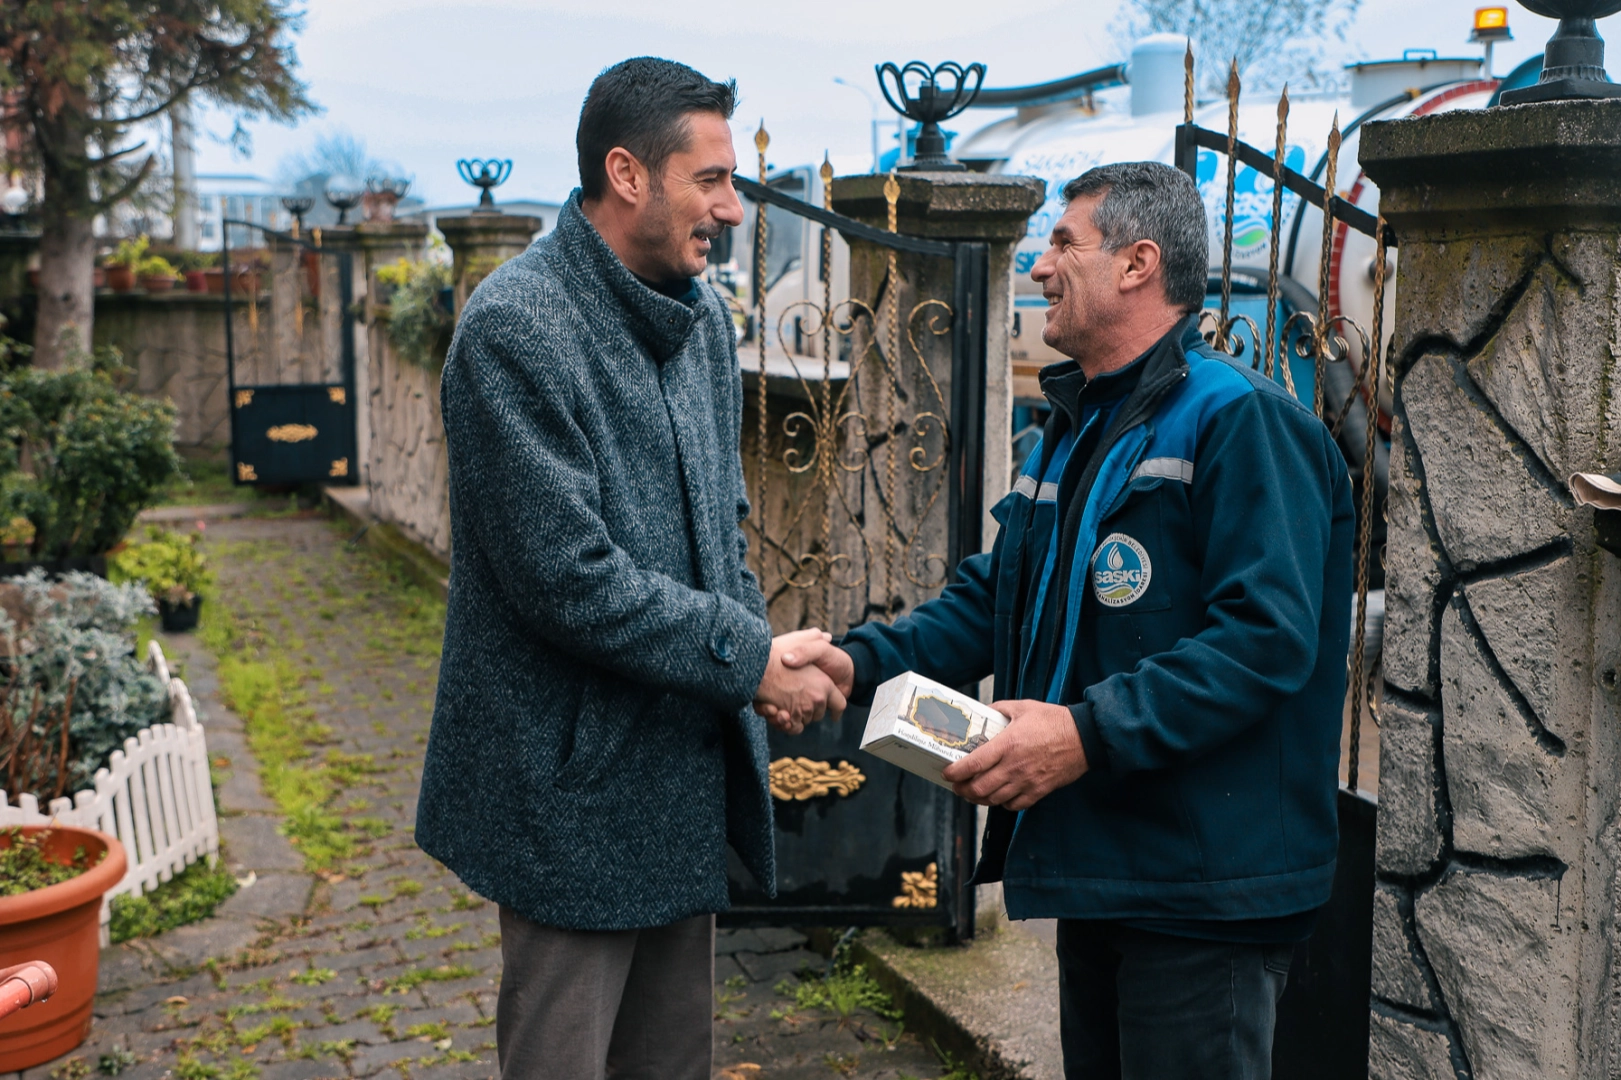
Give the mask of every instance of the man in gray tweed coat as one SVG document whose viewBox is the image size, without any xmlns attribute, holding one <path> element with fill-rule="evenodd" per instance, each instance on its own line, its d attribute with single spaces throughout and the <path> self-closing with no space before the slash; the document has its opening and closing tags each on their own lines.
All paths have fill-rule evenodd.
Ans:
<svg viewBox="0 0 1621 1080">
<path fill-rule="evenodd" d="M 763 596 L 745 561 L 745 491 L 739 454 L 742 390 L 730 311 L 700 280 L 712 240 L 742 221 L 729 123 L 736 89 L 666 60 L 640 58 L 611 67 L 593 82 L 577 132 L 581 182 L 548 235 L 486 278 L 464 308 L 442 377 L 442 404 L 449 449 L 453 566 L 440 680 L 421 787 L 416 840 L 474 890 L 499 904 L 504 968 L 496 1018 L 502 1078 L 709 1080 L 715 911 L 728 907 L 727 844 L 768 891 L 775 876 L 764 711 L 790 732 L 845 701 L 817 666 L 787 667 L 832 647 L 819 630 L 772 639 Z"/>
</svg>

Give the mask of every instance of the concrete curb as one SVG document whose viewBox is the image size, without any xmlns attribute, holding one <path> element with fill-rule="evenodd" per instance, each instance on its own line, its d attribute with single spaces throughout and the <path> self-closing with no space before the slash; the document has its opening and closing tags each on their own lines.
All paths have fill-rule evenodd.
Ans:
<svg viewBox="0 0 1621 1080">
<path fill-rule="evenodd" d="M 917 947 L 901 944 L 883 930 L 865 930 L 852 944 L 852 956 L 889 993 L 903 1012 L 907 1029 L 967 1065 L 984 1080 L 1062 1080 L 1063 1072 L 1058 1023 L 1057 962 L 1050 945 L 1020 925 L 1003 922 L 966 945 Z"/>
<path fill-rule="evenodd" d="M 326 486 L 322 488 L 324 499 L 334 513 L 348 520 L 357 527 L 359 540 L 393 558 L 413 582 L 431 592 L 443 601 L 448 601 L 449 567 L 419 544 L 406 536 L 395 527 L 372 516 L 369 509 L 369 496 L 365 488 Z"/>
</svg>

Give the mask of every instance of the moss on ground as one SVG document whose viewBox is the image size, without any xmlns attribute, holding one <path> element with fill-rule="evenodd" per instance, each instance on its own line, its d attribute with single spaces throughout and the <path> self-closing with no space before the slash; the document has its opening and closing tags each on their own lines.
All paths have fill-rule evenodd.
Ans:
<svg viewBox="0 0 1621 1080">
<path fill-rule="evenodd" d="M 198 861 L 151 892 L 138 896 L 121 894 L 111 901 L 110 941 L 116 944 L 136 938 L 149 937 L 199 920 L 212 914 L 216 907 L 236 891 L 238 883 L 220 859 L 213 867 Z"/>
<path fill-rule="evenodd" d="M 306 573 L 307 567 L 290 563 L 285 547 L 253 541 L 209 545 L 223 579 L 217 596 L 203 611 L 199 637 L 216 658 L 222 697 L 244 722 L 247 741 L 259 764 L 262 788 L 284 815 L 282 829 L 312 871 L 332 871 L 388 835 L 379 818 L 345 815 L 338 797 L 393 768 L 367 755 L 337 750 L 331 728 L 321 720 L 320 691 L 330 673 L 315 656 L 329 631 L 361 666 L 405 655 L 414 658 L 419 670 L 431 669 L 438 657 L 443 635 L 444 605 L 368 549 L 346 549 L 342 564 Z M 343 625 L 370 631 L 363 648 L 346 636 Z"/>
</svg>

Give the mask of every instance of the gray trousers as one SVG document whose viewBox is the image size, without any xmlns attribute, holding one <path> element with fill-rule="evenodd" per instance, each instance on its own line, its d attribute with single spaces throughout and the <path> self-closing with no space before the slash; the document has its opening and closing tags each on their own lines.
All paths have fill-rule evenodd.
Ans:
<svg viewBox="0 0 1621 1080">
<path fill-rule="evenodd" d="M 665 926 L 625 931 L 564 930 L 535 924 L 503 906 L 500 910 L 503 968 L 497 1008 L 497 1047 L 502 1080 L 711 1080 L 715 929 L 713 915 L 700 916 Z"/>
</svg>

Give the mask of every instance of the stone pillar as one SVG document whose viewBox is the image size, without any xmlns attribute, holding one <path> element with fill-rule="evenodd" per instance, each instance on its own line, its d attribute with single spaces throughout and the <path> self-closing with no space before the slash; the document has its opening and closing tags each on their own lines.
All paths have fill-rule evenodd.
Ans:
<svg viewBox="0 0 1621 1080">
<path fill-rule="evenodd" d="M 898 233 L 950 241 L 984 241 L 989 249 L 983 441 L 982 544 L 988 550 L 997 528 L 988 511 L 1011 488 L 1012 378 L 1009 347 L 1012 319 L 1014 246 L 1026 235 L 1028 218 L 1045 200 L 1045 183 L 1038 178 L 962 172 L 896 173 L 900 190 L 896 205 Z M 951 400 L 951 336 L 931 333 L 928 323 L 938 312 L 924 309 L 915 314 L 910 325 L 930 369 L 926 374 L 916 362 L 904 325 L 897 334 L 905 417 L 949 407 Z M 953 265 L 949 258 L 898 252 L 896 262 L 900 285 L 897 308 L 904 323 L 920 302 L 935 301 L 953 302 Z M 833 210 L 879 228 L 888 228 L 888 203 L 883 190 L 889 177 L 878 173 L 835 178 L 832 188 Z M 880 336 L 887 331 L 887 295 L 883 293 L 889 250 L 857 239 L 850 243 L 849 296 L 880 309 Z M 902 576 L 902 591 L 908 607 L 933 590 L 919 590 Z M 944 531 L 917 545 L 919 551 L 945 552 Z M 870 520 L 871 539 L 882 547 L 880 523 Z M 938 382 L 938 397 L 926 375 Z M 868 425 L 872 435 L 880 434 L 880 427 Z"/>
<path fill-rule="evenodd" d="M 485 276 L 507 260 L 521 253 L 544 226 L 543 219 L 535 216 L 476 211 L 465 215 L 438 218 L 436 224 L 454 253 L 453 271 L 455 311 L 459 315 L 468 297 Z"/>
<path fill-rule="evenodd" d="M 1359 158 L 1400 241 L 1395 332 L 1391 347 L 1395 385 L 1387 570 L 1370 1075 L 1376 1078 L 1597 1078 L 1621 1075 L 1621 967 L 1616 954 L 1621 783 L 1621 563 L 1595 546 L 1592 511 L 1574 508 L 1566 483 L 1573 471 L 1612 472 L 1621 467 L 1616 381 L 1621 325 L 1621 101 L 1548 103 L 1372 123 L 1363 128 Z"/>
<path fill-rule="evenodd" d="M 372 411 L 387 373 L 384 364 L 389 351 L 385 322 L 379 320 L 377 270 L 401 258 L 415 260 L 423 258 L 428 229 L 425 223 L 390 221 L 365 223 L 356 227 L 355 234 L 362 265 L 356 268 L 356 276 L 363 284 L 363 332 L 364 350 L 357 351 L 356 390 L 357 455 L 361 471 L 355 482 L 369 485 L 372 468 L 374 424 Z"/>
</svg>

